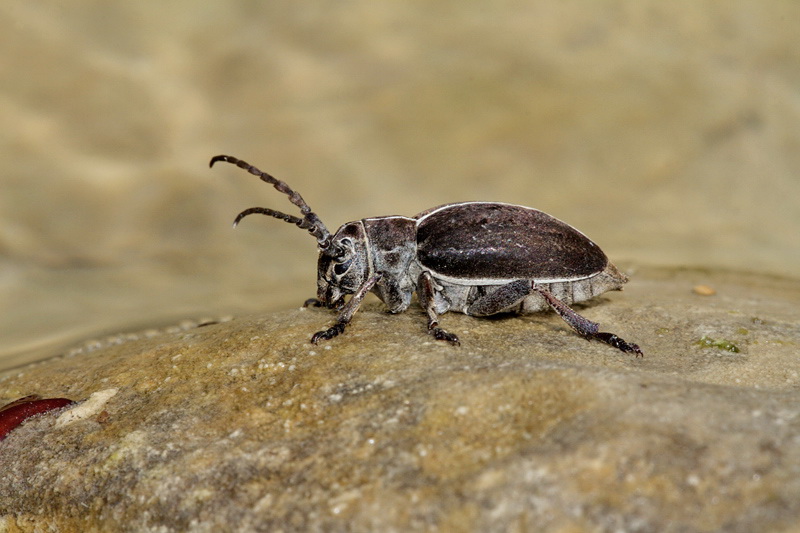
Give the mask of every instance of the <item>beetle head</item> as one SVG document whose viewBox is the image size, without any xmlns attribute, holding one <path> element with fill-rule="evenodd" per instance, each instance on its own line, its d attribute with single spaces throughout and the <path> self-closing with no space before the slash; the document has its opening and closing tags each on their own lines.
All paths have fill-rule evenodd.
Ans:
<svg viewBox="0 0 800 533">
<path fill-rule="evenodd" d="M 331 239 L 330 245 L 324 250 L 320 245 L 320 253 L 318 261 L 318 298 L 322 304 L 330 308 L 340 308 L 343 304 L 345 295 L 354 293 L 359 287 L 365 283 L 370 274 L 366 236 L 362 222 L 351 222 L 342 226 Z"/>
</svg>

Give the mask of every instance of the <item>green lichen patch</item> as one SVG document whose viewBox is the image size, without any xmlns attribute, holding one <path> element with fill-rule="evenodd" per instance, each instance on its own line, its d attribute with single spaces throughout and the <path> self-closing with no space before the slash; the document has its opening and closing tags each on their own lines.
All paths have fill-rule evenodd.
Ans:
<svg viewBox="0 0 800 533">
<path fill-rule="evenodd" d="M 731 341 L 724 339 L 715 339 L 704 335 L 695 343 L 702 348 L 716 348 L 733 353 L 740 353 L 739 347 Z"/>
</svg>

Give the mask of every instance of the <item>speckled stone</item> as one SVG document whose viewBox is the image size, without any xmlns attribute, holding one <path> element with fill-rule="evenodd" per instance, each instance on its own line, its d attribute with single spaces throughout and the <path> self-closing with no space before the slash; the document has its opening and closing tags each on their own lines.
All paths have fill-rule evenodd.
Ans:
<svg viewBox="0 0 800 533">
<path fill-rule="evenodd" d="M 748 274 L 648 269 L 635 273 L 624 293 L 607 294 L 579 310 L 644 349 L 646 357 L 637 360 L 607 346 L 578 338 L 553 314 L 485 319 L 446 314 L 441 324 L 461 336 L 461 348 L 434 342 L 425 332 L 425 320 L 418 306 L 401 315 L 386 315 L 377 301 L 365 305 L 346 334 L 319 347 L 308 344 L 310 335 L 332 321 L 329 310 L 298 309 L 154 335 L 130 335 L 129 341 L 80 351 L 0 375 L 0 403 L 31 393 L 85 400 L 77 414 L 51 413 L 27 421 L 0 443 L 0 531 L 220 531 L 402 531 L 438 528 L 450 531 L 718 531 L 781 530 L 800 521 L 800 335 L 796 307 L 800 291 L 796 281 Z M 699 283 L 715 287 L 715 296 L 699 296 L 692 289 Z"/>
</svg>

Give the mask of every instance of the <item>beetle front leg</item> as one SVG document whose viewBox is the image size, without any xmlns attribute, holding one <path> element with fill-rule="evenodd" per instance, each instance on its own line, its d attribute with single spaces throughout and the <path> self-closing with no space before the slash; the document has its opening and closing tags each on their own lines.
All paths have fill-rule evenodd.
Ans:
<svg viewBox="0 0 800 533">
<path fill-rule="evenodd" d="M 435 309 L 435 291 L 434 282 L 429 272 L 423 271 L 418 278 L 417 292 L 420 304 L 425 310 L 428 316 L 428 331 L 435 339 L 447 341 L 454 345 L 461 345 L 457 336 L 446 331 L 438 326 L 438 316 Z"/>
<path fill-rule="evenodd" d="M 364 298 L 367 294 L 381 278 L 382 274 L 378 273 L 371 276 L 357 290 L 346 304 L 341 308 L 335 324 L 326 330 L 320 331 L 314 334 L 311 339 L 311 343 L 316 344 L 321 340 L 328 340 L 342 333 L 359 307 Z"/>
<path fill-rule="evenodd" d="M 612 333 L 599 331 L 599 324 L 591 321 L 580 315 L 560 300 L 547 290 L 533 282 L 531 282 L 533 290 L 540 294 L 559 316 L 579 334 L 588 339 L 594 339 L 605 343 L 627 353 L 632 353 L 639 357 L 643 357 L 643 353 L 637 344 L 629 343 Z"/>
</svg>

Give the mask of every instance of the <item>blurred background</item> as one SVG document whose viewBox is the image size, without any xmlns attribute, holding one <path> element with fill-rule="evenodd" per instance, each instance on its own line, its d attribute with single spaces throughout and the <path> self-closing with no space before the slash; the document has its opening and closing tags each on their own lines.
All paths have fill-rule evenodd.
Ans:
<svg viewBox="0 0 800 533">
<path fill-rule="evenodd" d="M 348 220 L 391 214 L 411 215 L 438 204 L 464 200 L 496 200 L 537 207 L 583 230 L 620 266 L 688 266 L 752 271 L 798 278 L 800 268 L 800 3 L 790 0 L 752 1 L 438 1 L 390 3 L 356 0 L 305 2 L 215 1 L 129 2 L 8 0 L 0 8 L 0 369 L 53 354 L 89 336 L 167 324 L 182 318 L 238 314 L 295 307 L 315 293 L 316 243 L 304 231 L 265 217 L 249 217 L 235 232 L 230 225 L 239 210 L 258 205 L 295 213 L 287 198 L 230 164 L 208 169 L 209 157 L 222 153 L 238 156 L 284 180 L 301 193 L 332 231 Z"/>
</svg>

